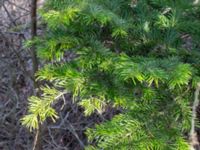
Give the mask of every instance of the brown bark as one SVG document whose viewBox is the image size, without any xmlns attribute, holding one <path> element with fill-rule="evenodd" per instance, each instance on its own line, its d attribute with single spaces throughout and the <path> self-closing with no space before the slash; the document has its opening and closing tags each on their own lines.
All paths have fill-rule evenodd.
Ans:
<svg viewBox="0 0 200 150">
<path fill-rule="evenodd" d="M 37 35 L 37 0 L 32 0 L 31 3 L 31 39 L 33 40 Z M 38 61 L 36 53 L 36 49 L 34 45 L 33 45 L 31 49 L 32 60 L 33 66 L 33 77 L 34 79 L 34 74 L 37 72 L 38 68 Z M 35 89 L 37 86 L 36 81 L 34 81 Z"/>
<path fill-rule="evenodd" d="M 31 39 L 34 40 L 34 39 L 37 35 L 37 0 L 31 0 Z M 35 89 L 38 88 L 38 85 L 35 79 L 35 74 L 38 70 L 38 61 L 36 51 L 36 47 L 33 45 L 31 48 L 32 61 L 33 67 L 32 65 L 33 69 L 33 72 L 34 86 Z M 37 129 L 36 133 L 33 146 L 33 150 L 42 150 L 42 130 L 41 132 L 42 128 L 40 124 L 38 131 Z M 37 90 L 35 93 L 37 94 Z"/>
</svg>

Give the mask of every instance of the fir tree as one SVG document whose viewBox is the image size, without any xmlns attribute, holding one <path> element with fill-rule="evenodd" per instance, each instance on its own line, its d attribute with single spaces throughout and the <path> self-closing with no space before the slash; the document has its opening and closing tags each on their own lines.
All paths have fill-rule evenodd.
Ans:
<svg viewBox="0 0 200 150">
<path fill-rule="evenodd" d="M 37 45 L 37 53 L 41 61 L 45 61 L 46 65 L 40 69 L 36 75 L 38 80 L 44 80 L 52 82 L 53 86 L 43 88 L 44 93 L 42 97 L 31 97 L 29 103 L 29 114 L 22 119 L 24 125 L 31 129 L 37 129 L 39 123 L 42 123 L 48 116 L 53 119 L 57 118 L 56 111 L 52 108 L 52 104 L 65 92 L 69 92 L 73 93 L 73 101 L 85 108 L 85 116 L 90 115 L 95 112 L 100 114 L 104 112 L 108 104 L 123 109 L 122 113 L 116 116 L 111 120 L 103 123 L 87 130 L 88 142 L 88 147 L 85 149 L 124 150 L 188 150 L 189 146 L 186 135 L 189 131 L 191 126 L 190 123 L 192 114 L 191 109 L 191 104 L 193 101 L 193 93 L 199 78 L 200 53 L 199 52 L 200 27 L 199 15 L 200 7 L 187 0 L 139 0 L 59 0 L 47 0 L 46 4 L 40 12 L 44 22 L 47 26 L 45 34 L 42 38 L 35 39 L 32 43 Z M 182 35 L 189 35 L 193 40 L 193 46 L 190 50 L 183 46 L 185 41 Z M 62 61 L 66 52 L 74 53 L 74 58 L 67 61 Z"/>
</svg>

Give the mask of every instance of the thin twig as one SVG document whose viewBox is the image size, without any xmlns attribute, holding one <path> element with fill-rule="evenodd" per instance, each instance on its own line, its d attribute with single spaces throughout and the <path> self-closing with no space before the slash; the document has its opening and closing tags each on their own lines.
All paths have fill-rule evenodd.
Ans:
<svg viewBox="0 0 200 150">
<path fill-rule="evenodd" d="M 193 148 L 199 146 L 199 144 L 197 134 L 195 130 L 195 126 L 196 126 L 195 122 L 197 114 L 197 110 L 196 110 L 199 105 L 199 97 L 200 87 L 200 83 L 198 83 L 197 86 L 194 96 L 194 101 L 192 109 L 192 116 L 191 123 L 190 138 L 190 143 L 191 145 L 190 150 L 196 150 Z"/>
<path fill-rule="evenodd" d="M 4 3 L 2 5 L 6 12 L 11 22 L 14 26 L 18 26 L 17 25 L 9 12 Z"/>
<path fill-rule="evenodd" d="M 21 7 L 18 5 L 8 0 L 7 0 L 8 4 L 9 2 L 10 4 L 15 6 L 21 9 L 22 10 L 27 11 L 25 12 L 30 12 L 30 11 L 22 7 Z"/>
</svg>

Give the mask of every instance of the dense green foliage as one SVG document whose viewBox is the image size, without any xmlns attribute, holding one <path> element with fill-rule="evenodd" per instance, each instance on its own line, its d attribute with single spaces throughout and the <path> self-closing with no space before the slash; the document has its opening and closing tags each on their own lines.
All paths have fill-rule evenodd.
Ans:
<svg viewBox="0 0 200 150">
<path fill-rule="evenodd" d="M 38 57 L 47 64 L 37 74 L 38 80 L 43 80 L 50 81 L 53 86 L 44 88 L 44 95 L 40 98 L 34 97 L 30 98 L 29 114 L 23 118 L 23 124 L 32 129 L 38 128 L 38 122 L 42 122 L 48 117 L 57 118 L 56 111 L 50 107 L 63 91 L 72 92 L 74 102 L 85 108 L 85 115 L 90 115 L 95 112 L 101 115 L 107 108 L 108 103 L 114 107 L 122 109 L 122 113 L 116 116 L 111 120 L 103 123 L 87 130 L 88 142 L 88 147 L 85 149 L 126 150 L 188 150 L 187 134 L 190 129 L 191 107 L 195 85 L 199 80 L 199 73 L 200 55 L 199 51 L 200 29 L 200 7 L 187 0 L 86 0 L 47 0 L 46 4 L 40 13 L 47 26 L 44 36 L 33 41 L 37 46 Z M 66 54 L 73 54 L 73 58 L 66 60 Z M 192 39 L 188 48 L 186 36 Z"/>
</svg>

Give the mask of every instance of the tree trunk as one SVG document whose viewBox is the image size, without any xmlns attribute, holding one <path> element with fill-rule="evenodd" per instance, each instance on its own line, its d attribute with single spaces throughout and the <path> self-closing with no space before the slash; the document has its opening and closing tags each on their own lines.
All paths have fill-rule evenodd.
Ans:
<svg viewBox="0 0 200 150">
<path fill-rule="evenodd" d="M 32 0 L 31 3 L 31 39 L 33 40 L 37 35 L 37 0 Z M 34 76 L 35 72 L 36 73 L 38 69 L 38 62 L 36 53 L 36 49 L 34 45 L 33 45 L 31 49 L 32 60 L 33 66 L 33 79 L 35 79 Z M 36 89 L 37 87 L 37 85 L 35 80 L 34 80 L 34 85 Z"/>
<path fill-rule="evenodd" d="M 31 0 L 31 40 L 35 40 L 34 39 L 37 35 L 37 0 Z M 32 62 L 32 66 L 33 64 L 32 69 L 33 67 L 32 73 L 34 85 L 34 91 L 37 87 L 38 89 L 38 85 L 35 79 L 35 73 L 37 72 L 38 68 L 38 61 L 36 51 L 36 47 L 33 45 L 31 48 Z M 37 129 L 36 133 L 33 146 L 33 150 L 42 150 L 42 135 L 41 126 L 40 124 L 38 131 Z M 37 96 L 37 92 L 38 91 L 34 92 Z"/>
</svg>

